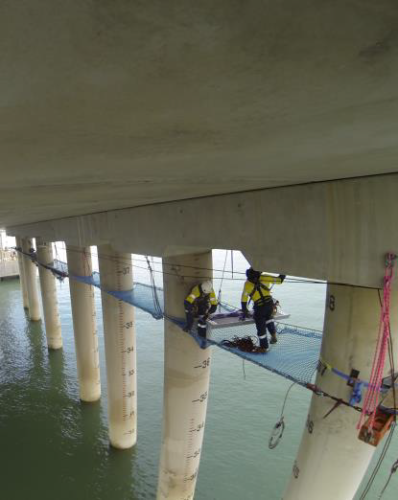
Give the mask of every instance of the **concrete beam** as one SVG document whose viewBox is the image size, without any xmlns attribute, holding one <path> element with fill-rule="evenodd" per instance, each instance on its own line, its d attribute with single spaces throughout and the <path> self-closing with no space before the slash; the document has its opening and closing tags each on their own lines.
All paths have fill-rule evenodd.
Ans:
<svg viewBox="0 0 398 500">
<path fill-rule="evenodd" d="M 40 236 L 50 241 L 64 240 L 70 244 L 82 246 L 110 243 L 119 251 L 160 256 L 168 256 L 214 248 L 240 249 L 255 267 L 269 271 L 367 287 L 381 287 L 385 253 L 389 251 L 398 253 L 398 233 L 395 229 L 398 206 L 398 174 L 386 175 L 278 188 L 153 205 L 9 228 L 7 234 L 26 237 Z"/>
<path fill-rule="evenodd" d="M 2 117 L 0 125 L 0 163 L 8 167 L 1 171 L 0 226 L 36 222 L 48 217 L 56 219 L 174 200 L 383 173 L 397 171 L 398 146 L 395 127 L 398 120 L 398 12 L 396 0 L 305 0 L 193 1 L 189 0 L 159 1 L 144 2 L 136 0 L 95 1 L 18 0 L 1 2 L 0 31 L 0 101 Z"/>
</svg>

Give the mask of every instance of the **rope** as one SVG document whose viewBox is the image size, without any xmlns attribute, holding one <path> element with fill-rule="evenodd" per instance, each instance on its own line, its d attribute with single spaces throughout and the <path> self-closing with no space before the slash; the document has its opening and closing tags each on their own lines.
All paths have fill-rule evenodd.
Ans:
<svg viewBox="0 0 398 500">
<path fill-rule="evenodd" d="M 378 400 L 386 355 L 386 350 L 388 350 L 394 406 L 396 411 L 396 394 L 395 381 L 397 377 L 395 373 L 393 346 L 390 334 L 390 309 L 391 284 L 393 277 L 393 269 L 396 256 L 388 253 L 386 261 L 386 268 L 384 280 L 383 297 L 383 301 L 379 294 L 379 298 L 381 309 L 381 315 L 378 340 L 372 368 L 371 381 L 367 393 L 364 405 L 357 428 L 360 428 L 366 414 L 371 413 L 369 428 L 372 429 L 378 404 Z M 367 496 L 379 471 L 391 443 L 396 424 L 396 415 L 381 454 L 364 489 L 359 500 L 364 500 Z M 398 468 L 398 459 L 392 466 L 387 480 L 378 497 L 379 500 L 382 498 L 388 486 L 392 476 Z"/>
<path fill-rule="evenodd" d="M 384 486 L 379 495 L 378 500 L 380 500 L 384 494 L 389 484 L 393 474 L 398 470 L 398 459 L 397 459 L 392 466 L 390 472 L 389 476 Z"/>
<path fill-rule="evenodd" d="M 380 389 L 382 382 L 385 362 L 390 335 L 390 309 L 391 287 L 393 277 L 394 263 L 396 255 L 389 253 L 386 257 L 386 266 L 384 280 L 383 295 L 383 299 L 379 329 L 377 344 L 373 362 L 369 386 L 367 390 L 360 419 L 357 425 L 357 429 L 360 429 L 368 415 L 370 415 L 369 428 L 372 429 L 374 424 L 379 399 Z"/>
<path fill-rule="evenodd" d="M 227 251 L 226 249 L 225 254 L 223 269 L 222 274 L 219 286 L 218 294 L 217 298 L 219 306 L 219 311 L 221 311 L 221 293 L 222 287 L 224 280 L 225 273 L 227 260 L 228 254 L 228 249 Z"/>
<path fill-rule="evenodd" d="M 364 500 L 369 492 L 372 486 L 376 476 L 380 468 L 388 450 L 391 443 L 396 424 L 393 422 L 391 429 L 384 445 L 380 456 L 364 489 L 359 499 L 360 500 Z M 383 494 L 388 484 L 389 480 L 388 481 L 380 495 Z"/>
<path fill-rule="evenodd" d="M 288 396 L 291 390 L 296 383 L 297 382 L 293 382 L 289 387 L 285 395 L 284 401 L 282 407 L 280 417 L 277 422 L 274 426 L 271 432 L 268 443 L 268 448 L 272 449 L 276 448 L 281 440 L 285 429 L 284 415 L 284 411 Z"/>
<path fill-rule="evenodd" d="M 394 355 L 393 344 L 391 336 L 390 335 L 388 350 L 390 366 L 391 378 L 391 384 L 393 395 L 393 402 L 395 411 L 394 420 L 391 430 L 392 433 L 396 425 L 397 415 L 397 407 L 396 390 L 395 383 L 398 376 L 395 373 Z M 378 500 L 381 500 L 390 482 L 393 475 L 398 469 L 398 459 L 392 464 L 388 478 L 378 497 Z M 379 297 L 380 305 L 382 305 L 382 302 L 379 290 Z"/>
<path fill-rule="evenodd" d="M 242 337 L 235 336 L 230 340 L 224 340 L 220 343 L 224 346 L 228 348 L 235 348 L 240 350 L 244 352 L 256 352 L 258 347 L 255 342 L 256 338 L 252 336 L 248 336 Z"/>
<path fill-rule="evenodd" d="M 157 289 L 153 273 L 152 267 L 149 260 L 148 256 L 145 256 L 150 274 L 151 287 L 152 289 L 153 301 L 155 306 L 156 312 L 161 319 L 163 316 L 163 311 L 158 298 Z"/>
</svg>

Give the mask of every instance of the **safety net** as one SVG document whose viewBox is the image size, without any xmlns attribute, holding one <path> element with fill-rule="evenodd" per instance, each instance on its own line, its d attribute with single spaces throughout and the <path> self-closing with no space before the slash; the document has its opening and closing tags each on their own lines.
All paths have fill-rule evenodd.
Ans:
<svg viewBox="0 0 398 500">
<path fill-rule="evenodd" d="M 269 351 L 264 354 L 245 352 L 237 348 L 226 345 L 224 341 L 249 336 L 256 339 L 256 329 L 253 321 L 240 321 L 236 314 L 237 308 L 225 303 L 221 303 L 218 312 L 221 316 L 230 314 L 236 317 L 227 327 L 218 328 L 210 323 L 206 340 L 198 336 L 195 331 L 189 332 L 202 348 L 212 345 L 217 346 L 255 364 L 304 386 L 312 382 L 318 365 L 322 336 L 322 332 L 297 327 L 276 321 L 278 343 L 272 345 Z M 164 295 L 163 288 L 150 284 L 135 282 L 133 288 L 127 291 L 102 290 L 107 293 L 150 314 L 156 319 L 165 319 L 173 322 L 182 328 L 185 324 L 185 318 L 164 317 Z M 76 276 L 68 273 L 68 267 L 66 263 L 57 259 L 52 266 L 43 266 L 53 272 L 60 279 L 67 277 L 101 289 L 100 273 L 94 271 L 91 276 Z"/>
<path fill-rule="evenodd" d="M 256 337 L 256 329 L 254 324 L 242 324 L 238 323 L 228 328 L 216 329 L 210 327 L 209 338 L 208 342 L 226 350 L 240 357 L 304 386 L 313 381 L 314 376 L 318 363 L 322 338 L 321 332 L 313 330 L 305 329 L 279 322 L 275 322 L 278 340 L 276 344 L 272 344 L 269 351 L 264 355 L 245 352 L 237 348 L 224 346 L 223 340 L 233 339 L 235 336 L 242 337 L 251 336 Z"/>
<path fill-rule="evenodd" d="M 134 282 L 132 289 L 127 291 L 119 291 L 103 290 L 107 293 L 146 312 L 150 314 L 156 319 L 164 319 L 164 294 L 162 288 L 151 284 L 142 283 L 138 282 Z M 54 260 L 54 269 L 60 277 L 68 277 L 86 284 L 102 289 L 100 277 L 100 273 L 94 270 L 91 276 L 78 276 L 69 274 L 67 263 L 58 260 Z M 220 304 L 219 312 L 231 312 L 235 310 L 234 306 L 224 303 Z M 172 318 L 175 323 L 183 325 L 186 322 L 181 318 Z"/>
</svg>

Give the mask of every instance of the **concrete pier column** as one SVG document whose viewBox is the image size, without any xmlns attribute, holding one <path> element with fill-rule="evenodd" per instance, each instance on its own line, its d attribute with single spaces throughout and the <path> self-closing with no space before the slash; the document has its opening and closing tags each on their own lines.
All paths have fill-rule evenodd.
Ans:
<svg viewBox="0 0 398 500">
<path fill-rule="evenodd" d="M 41 292 L 45 325 L 47 343 L 48 349 L 57 349 L 62 348 L 63 342 L 61 332 L 61 327 L 58 306 L 56 284 L 56 280 L 52 272 L 39 264 L 39 272 Z M 53 266 L 53 255 L 52 244 L 44 241 L 38 238 L 36 241 L 38 262 L 46 265 Z"/>
<path fill-rule="evenodd" d="M 28 310 L 28 295 L 25 277 L 24 264 L 23 259 L 23 255 L 19 252 L 17 252 L 18 260 L 19 273 L 21 289 L 23 301 L 23 305 L 24 309 Z M 20 237 L 16 237 L 16 247 L 21 248 L 22 248 L 22 238 Z"/>
<path fill-rule="evenodd" d="M 353 498 L 369 465 L 375 448 L 359 440 L 356 426 L 360 417 L 360 413 L 342 404 L 325 417 L 335 404 L 333 400 L 313 394 L 306 424 L 290 481 L 282 500 L 347 500 Z M 380 314 L 379 292 L 375 289 L 337 285 L 328 285 L 321 356 L 324 361 L 349 376 L 352 369 L 359 371 L 359 378 L 369 382 L 378 333 Z M 344 379 L 327 369 L 316 374 L 316 385 L 323 391 L 349 402 L 352 390 Z M 391 298 L 392 337 L 396 344 L 397 337 L 398 294 L 394 293 Z M 387 360 L 385 374 L 389 375 L 389 364 Z"/>
<path fill-rule="evenodd" d="M 157 500 L 193 500 L 197 478 L 203 439 L 209 388 L 211 352 L 210 348 L 201 349 L 193 338 L 169 320 L 165 318 L 165 353 L 164 388 L 163 431 Z M 185 318 L 184 307 L 184 300 L 192 286 L 212 277 L 212 252 L 199 254 L 170 257 L 163 260 L 164 282 L 165 314 L 170 317 Z M 194 267 L 188 268 L 183 265 Z"/>
<path fill-rule="evenodd" d="M 133 281 L 131 255 L 114 251 L 111 245 L 103 245 L 98 247 L 101 288 L 107 379 L 108 403 L 109 436 L 111 445 L 116 448 L 123 449 L 132 447 L 136 442 L 137 433 L 136 428 L 137 419 L 136 414 L 137 398 L 136 375 L 136 347 L 134 307 L 107 293 L 108 290 L 121 292 L 133 289 Z"/>
<path fill-rule="evenodd" d="M 95 306 L 94 299 L 94 291 L 93 286 L 74 280 L 73 276 L 92 276 L 92 266 L 90 248 L 67 245 L 66 249 L 68 265 L 68 269 L 70 276 L 69 282 L 73 321 L 76 354 L 80 393 L 80 400 L 87 402 L 93 402 L 99 400 L 101 393 L 98 343 Z"/>
<path fill-rule="evenodd" d="M 32 261 L 26 254 L 30 254 L 30 249 L 34 248 L 33 240 L 28 238 L 22 238 L 22 249 L 24 253 L 23 258 L 23 264 L 28 300 L 28 309 L 29 319 L 32 321 L 39 321 L 41 318 L 40 306 L 39 301 L 37 287 L 37 280 L 36 265 Z"/>
</svg>

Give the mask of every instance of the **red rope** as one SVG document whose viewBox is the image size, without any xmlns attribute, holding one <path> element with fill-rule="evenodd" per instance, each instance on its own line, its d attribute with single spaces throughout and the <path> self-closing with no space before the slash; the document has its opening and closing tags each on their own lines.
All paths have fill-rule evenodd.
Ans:
<svg viewBox="0 0 398 500">
<path fill-rule="evenodd" d="M 380 390 L 383 376 L 386 357 L 388 350 L 388 344 L 390 336 L 390 309 L 391 287 L 393 277 L 394 263 L 396 255 L 390 253 L 386 255 L 386 266 L 384 279 L 383 298 L 377 344 L 372 367 L 371 375 L 362 410 L 361 416 L 357 425 L 357 429 L 361 428 L 367 416 L 371 415 L 368 428 L 372 429 L 374 422 L 379 400 Z"/>
</svg>

